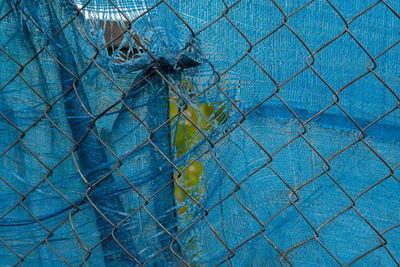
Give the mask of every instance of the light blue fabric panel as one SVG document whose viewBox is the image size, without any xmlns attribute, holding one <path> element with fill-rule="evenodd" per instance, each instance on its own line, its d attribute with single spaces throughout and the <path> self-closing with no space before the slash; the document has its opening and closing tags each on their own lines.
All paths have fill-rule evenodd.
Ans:
<svg viewBox="0 0 400 267">
<path fill-rule="evenodd" d="M 244 266 L 268 266 L 289 265 L 278 250 L 295 266 L 325 266 L 346 265 L 378 246 L 375 251 L 356 261 L 354 265 L 396 266 L 395 262 L 382 244 L 386 246 L 394 258 L 398 257 L 400 248 L 395 238 L 397 228 L 384 232 L 399 223 L 398 168 L 391 177 L 391 170 L 399 164 L 399 118 L 398 105 L 400 45 L 377 57 L 399 41 L 399 18 L 383 3 L 379 3 L 349 24 L 348 30 L 357 41 L 345 32 L 345 22 L 327 1 L 315 1 L 287 18 L 287 26 L 283 26 L 263 40 L 265 36 L 282 24 L 284 16 L 271 1 L 240 1 L 225 14 L 238 29 L 234 28 L 224 17 L 198 34 L 202 51 L 218 73 L 203 63 L 197 71 L 191 70 L 195 84 L 197 75 L 211 78 L 196 82 L 200 91 L 221 75 L 219 85 L 245 114 L 250 111 L 241 125 L 268 153 L 273 154 L 272 159 L 237 124 L 243 116 L 232 106 L 228 109 L 231 117 L 221 130 L 237 126 L 213 147 L 205 140 L 195 148 L 205 152 L 209 149 L 225 170 L 208 153 L 200 159 L 204 169 L 200 186 L 204 194 L 197 198 L 205 209 L 210 209 L 207 214 L 196 204 L 189 200 L 184 204 L 191 206 L 181 220 L 187 242 L 189 258 L 198 264 Z M 200 21 L 205 25 L 222 14 L 217 12 L 213 19 L 209 18 L 218 5 L 211 0 L 209 12 L 204 15 L 190 4 L 177 7 L 190 26 Z M 377 1 L 331 1 L 348 22 Z M 309 1 L 277 1 L 287 16 Z M 227 103 L 226 99 L 215 86 L 210 89 L 210 99 Z M 359 141 L 361 129 L 393 109 L 397 109 L 366 129 L 364 141 Z M 333 91 L 338 92 L 338 102 L 342 109 L 334 105 L 309 122 L 312 117 L 335 102 Z M 394 91 L 392 92 L 368 70 L 368 65 Z M 386 2 L 398 13 L 400 6 L 396 1 Z M 330 168 L 325 167 L 330 177 L 324 173 L 324 163 L 320 156 L 329 161 Z M 338 36 L 338 38 L 312 56 L 310 52 L 314 52 Z M 262 40 L 249 50 L 250 45 L 239 31 L 245 35 L 252 44 Z M 225 133 L 222 131 L 211 139 L 216 140 Z M 273 82 L 252 58 L 272 77 Z M 298 202 L 290 187 L 298 193 Z M 380 180 L 384 181 L 363 193 Z M 306 132 L 298 119 L 305 123 Z M 349 197 L 356 201 L 354 208 Z M 385 164 L 371 149 L 384 159 Z M 240 184 L 239 188 L 231 178 Z"/>
</svg>

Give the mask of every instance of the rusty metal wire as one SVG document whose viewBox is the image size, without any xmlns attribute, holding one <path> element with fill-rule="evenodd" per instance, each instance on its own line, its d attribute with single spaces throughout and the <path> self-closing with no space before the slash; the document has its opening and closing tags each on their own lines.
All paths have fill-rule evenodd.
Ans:
<svg viewBox="0 0 400 267">
<path fill-rule="evenodd" d="M 112 231 L 98 243 L 91 247 L 85 247 L 75 231 L 76 241 L 86 253 L 80 265 L 86 265 L 94 249 L 107 239 L 113 239 L 120 248 L 138 265 L 147 265 L 157 254 L 145 262 L 141 262 L 127 251 L 114 234 L 124 222 L 141 210 L 146 212 L 173 240 L 171 244 L 163 248 L 159 253 L 170 250 L 184 265 L 190 266 L 189 262 L 174 251 L 174 244 L 192 227 L 201 220 L 205 221 L 220 242 L 227 250 L 226 259 L 218 264 L 229 264 L 229 260 L 235 256 L 236 251 L 257 236 L 263 237 L 281 256 L 282 265 L 292 265 L 288 255 L 292 250 L 314 240 L 340 265 L 351 264 L 380 248 L 384 248 L 393 260 L 393 264 L 399 265 L 399 259 L 395 257 L 388 247 L 385 237 L 387 233 L 400 226 L 400 222 L 380 232 L 357 208 L 357 200 L 369 191 L 379 186 L 386 179 L 393 178 L 400 183 L 399 178 L 395 176 L 395 171 L 400 165 L 391 166 L 365 139 L 367 130 L 400 107 L 396 106 L 386 113 L 380 115 L 372 122 L 363 128 L 341 105 L 341 93 L 354 83 L 370 73 L 389 90 L 399 104 L 400 98 L 375 70 L 377 60 L 398 45 L 399 41 L 373 57 L 358 39 L 352 34 L 351 23 L 378 5 L 385 5 L 399 19 L 400 15 L 384 0 L 378 1 L 347 21 L 331 1 L 326 0 L 330 7 L 342 18 L 344 26 L 343 32 L 331 39 L 315 50 L 307 46 L 307 41 L 303 40 L 290 25 L 292 17 L 315 1 L 310 1 L 291 13 L 285 13 L 277 1 L 271 0 L 281 13 L 283 18 L 280 25 L 254 43 L 229 17 L 230 10 L 239 4 L 241 0 L 228 5 L 227 1 L 221 0 L 225 6 L 220 16 L 195 33 L 190 24 L 165 0 L 161 0 L 142 15 L 161 6 L 168 7 L 180 20 L 182 24 L 194 35 L 198 35 L 220 20 L 226 20 L 247 42 L 247 47 L 243 47 L 243 56 L 230 67 L 222 71 L 216 70 L 211 62 L 209 65 L 217 74 L 215 81 L 202 91 L 195 94 L 192 98 L 194 100 L 201 97 L 211 88 L 215 88 L 224 95 L 226 101 L 232 104 L 241 117 L 239 121 L 218 137 L 217 141 L 212 141 L 202 129 L 191 120 L 187 111 L 189 103 L 180 108 L 177 114 L 155 129 L 151 129 L 139 116 L 132 111 L 124 101 L 129 90 L 125 91 L 115 84 L 121 92 L 120 99 L 97 116 L 86 110 L 87 115 L 91 117 L 92 122 L 85 135 L 79 140 L 75 140 L 54 123 L 49 115 L 52 108 L 63 96 L 71 92 L 79 96 L 75 86 L 90 67 L 95 66 L 106 75 L 95 61 L 97 55 L 93 55 L 92 61 L 85 71 L 76 76 L 46 48 L 47 44 L 31 59 L 25 63 L 20 62 L 0 46 L 1 54 L 18 64 L 19 69 L 11 79 L 0 90 L 4 89 L 17 77 L 21 78 L 34 93 L 42 99 L 47 108 L 40 118 L 24 130 L 15 125 L 10 118 L 0 112 L 0 116 L 16 129 L 20 134 L 17 140 L 8 147 L 5 151 L 1 151 L 0 157 L 4 156 L 7 152 L 19 143 L 47 170 L 47 175 L 26 193 L 21 193 L 8 181 L 0 175 L 0 179 L 20 196 L 20 201 L 0 216 L 0 220 L 19 206 L 25 209 L 37 223 L 47 231 L 47 236 L 24 254 L 19 254 L 0 237 L 0 242 L 19 258 L 15 265 L 22 264 L 25 258 L 40 246 L 49 246 L 66 264 L 71 265 L 62 255 L 62 251 L 57 251 L 51 246 L 49 239 L 61 225 L 68 222 L 74 232 L 73 216 L 80 212 L 80 204 L 88 200 L 91 204 L 112 226 Z M 133 186 L 119 169 L 126 158 L 119 158 L 93 130 L 95 123 L 116 105 L 122 103 L 130 112 L 148 131 L 148 138 L 129 153 L 135 153 L 142 145 L 149 144 L 169 163 L 176 173 L 176 177 L 181 177 L 190 163 L 182 169 L 177 166 L 157 146 L 151 139 L 163 126 L 168 124 L 178 116 L 184 116 L 209 143 L 210 148 L 201 155 L 209 154 L 225 172 L 227 176 L 236 186 L 232 192 L 206 210 L 184 186 L 173 180 L 149 197 L 145 197 L 138 189 Z M 83 181 L 87 184 L 86 194 L 78 203 L 74 203 L 60 192 L 51 182 L 52 171 L 68 158 L 72 158 L 78 171 L 79 167 L 74 153 L 90 133 L 119 161 L 114 168 L 94 183 L 90 183 L 82 176 Z M 320 231 L 348 210 L 353 210 L 376 234 L 381 244 L 357 257 L 350 263 L 341 262 L 320 240 Z M 347 150 L 362 142 L 391 172 L 387 175 L 355 197 L 351 197 L 330 172 L 330 162 Z M 351 37 L 370 59 L 368 70 L 340 88 L 334 88 L 313 67 L 315 56 L 328 47 L 336 40 L 345 35 Z M 278 82 L 249 52 L 281 28 L 285 28 L 292 32 L 310 55 L 302 59 L 306 66 L 282 82 Z M 279 99 L 300 125 L 295 136 L 275 151 L 269 151 L 242 125 L 248 116 L 273 97 Z M 286 186 L 291 192 L 289 196 L 290 203 L 265 222 L 260 218 L 235 195 L 245 181 L 264 168 L 269 168 Z M 219 79 L 245 58 L 251 59 L 265 74 L 265 78 L 275 83 L 275 91 L 247 112 L 242 111 L 236 103 L 235 99 L 231 99 L 220 86 Z M 146 208 L 147 204 L 165 187 L 172 184 L 181 189 L 203 211 L 203 215 L 176 236 L 168 232 Z M 254 143 L 263 150 L 269 159 L 265 164 L 248 176 L 238 180 L 231 176 L 223 165 L 213 153 L 213 148 L 227 136 L 238 129 L 242 129 Z M 358 130 L 358 139 L 328 158 L 324 157 L 307 137 L 310 123 L 333 107 L 339 108 Z M 280 88 L 306 70 L 311 70 L 331 91 L 332 103 L 321 109 L 317 114 L 305 121 L 299 117 L 280 95 Z M 321 225 L 313 225 L 297 204 L 301 198 L 301 189 L 319 178 L 326 174 L 349 199 L 351 204 Z M 94 187 L 114 173 L 118 173 L 132 189 L 136 191 L 144 200 L 144 204 L 118 223 L 113 223 L 105 216 L 91 199 L 91 193 Z M 229 247 L 223 237 L 218 234 L 208 222 L 208 213 L 230 197 L 235 198 L 240 204 L 259 224 L 260 232 L 248 237 L 235 247 Z M 296 188 L 292 188 L 279 173 L 270 164 L 283 149 L 299 139 L 304 140 L 323 162 L 321 172 Z M 57 99 L 49 103 L 21 74 L 25 67 L 43 52 L 49 53 L 57 63 L 75 78 L 73 86 Z M 63 136 L 74 144 L 70 152 L 54 166 L 47 166 L 24 142 L 25 135 L 45 117 Z M 264 234 L 266 225 L 290 207 L 294 207 L 313 231 L 313 236 L 284 251 Z M 25 199 L 43 183 L 47 183 L 63 198 L 71 205 L 69 216 L 60 221 L 54 229 L 48 229 L 24 204 Z M 80 16 L 85 6 L 79 8 L 70 0 L 70 4 L 76 8 L 75 16 L 52 35 L 55 36 L 63 32 L 66 27 Z M 129 31 L 129 26 L 136 21 L 129 21 L 127 30 L 119 32 L 106 46 L 98 48 L 98 51 L 109 49 L 113 42 Z M 45 32 L 26 12 L 25 17 L 32 22 L 39 31 Z M 179 93 L 179 89 L 170 84 L 171 88 L 185 104 L 185 100 Z M 158 75 L 168 83 L 168 79 L 160 72 L 156 70 L 150 75 Z M 12 13 L 11 9 L 0 18 L 0 22 Z M 195 43 L 189 44 L 201 54 L 202 53 Z M 118 7 L 114 5 L 123 17 L 128 18 Z M 145 51 L 156 60 L 150 51 Z M 84 103 L 79 99 L 80 104 L 85 107 Z M 106 78 L 114 83 L 111 77 Z"/>
</svg>

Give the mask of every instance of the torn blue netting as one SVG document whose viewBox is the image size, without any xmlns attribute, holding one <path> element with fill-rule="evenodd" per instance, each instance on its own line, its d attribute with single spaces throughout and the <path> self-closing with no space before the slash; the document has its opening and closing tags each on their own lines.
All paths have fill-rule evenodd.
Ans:
<svg viewBox="0 0 400 267">
<path fill-rule="evenodd" d="M 400 155 L 399 136 L 399 21 L 400 4 L 396 1 L 258 1 L 170 0 L 166 1 L 84 0 L 21 1 L 1 0 L 0 19 L 0 82 L 0 189 L 0 263 L 7 266 L 21 263 L 29 266 L 70 265 L 118 266 L 129 265 L 171 266 L 190 265 L 277 266 L 344 265 L 348 264 L 393 266 L 399 263 L 400 245 L 397 241 L 400 212 L 398 168 Z M 176 141 L 181 129 L 180 120 L 192 126 L 196 134 L 184 133 L 187 138 L 185 151 L 177 149 Z M 201 164 L 201 175 L 196 184 L 186 188 L 187 171 L 194 164 Z M 205 104 L 213 106 L 211 114 L 205 115 L 199 107 Z M 178 190 L 187 192 L 185 198 L 176 198 Z M 178 108 L 176 114 L 171 114 L 171 103 Z M 190 114 L 197 112 L 199 123 Z"/>
<path fill-rule="evenodd" d="M 170 251 L 158 252 L 171 244 L 171 238 L 158 224 L 175 234 L 176 220 L 171 168 L 155 148 L 162 150 L 166 157 L 171 157 L 168 123 L 156 132 L 161 137 L 148 142 L 150 132 L 168 120 L 168 88 L 160 76 L 154 74 L 153 69 L 166 74 L 179 69 L 179 50 L 162 45 L 162 39 L 158 36 L 151 37 L 152 49 L 158 48 L 163 57 L 156 55 L 161 65 L 156 67 L 153 61 L 143 56 L 138 63 L 116 64 L 108 54 L 107 49 L 99 50 L 106 45 L 99 18 L 80 15 L 73 21 L 77 13 L 73 6 L 65 1 L 54 1 L 38 2 L 24 1 L 16 4 L 2 1 L 2 14 L 9 12 L 2 21 L 2 47 L 8 54 L 2 54 L 2 89 L 1 93 L 2 131 L 2 179 L 11 186 L 3 185 L 2 200 L 1 238 L 12 250 L 6 247 L 1 249 L 2 263 L 12 265 L 22 257 L 25 265 L 46 265 L 68 262 L 74 266 L 86 261 L 90 265 L 123 265 L 146 261 L 158 253 L 150 265 L 167 264 L 175 265 L 179 261 Z M 152 28 L 148 17 L 144 17 L 143 25 Z M 176 251 L 180 254 L 179 245 L 175 243 Z M 138 209 L 146 203 L 145 208 Z"/>
</svg>

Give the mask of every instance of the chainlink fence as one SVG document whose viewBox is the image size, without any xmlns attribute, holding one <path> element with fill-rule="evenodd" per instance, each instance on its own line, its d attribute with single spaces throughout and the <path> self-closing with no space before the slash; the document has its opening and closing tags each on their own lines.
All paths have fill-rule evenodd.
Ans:
<svg viewBox="0 0 400 267">
<path fill-rule="evenodd" d="M 264 1 L 158 1 L 43 1 L 36 3 L 3 0 L 0 19 L 1 41 L 1 86 L 0 90 L 1 142 L 1 200 L 0 233 L 2 265 L 46 265 L 50 262 L 67 265 L 110 265 L 193 266 L 212 265 L 261 266 L 281 264 L 285 266 L 370 264 L 399 265 L 399 180 L 397 175 L 399 164 L 398 130 L 399 86 L 399 5 L 394 1 Z M 55 93 L 52 86 L 61 88 Z"/>
</svg>

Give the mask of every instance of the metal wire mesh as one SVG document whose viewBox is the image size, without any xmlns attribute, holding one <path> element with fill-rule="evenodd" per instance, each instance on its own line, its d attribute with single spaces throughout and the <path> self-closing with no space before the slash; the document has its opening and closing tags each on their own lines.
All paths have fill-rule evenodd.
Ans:
<svg viewBox="0 0 400 267">
<path fill-rule="evenodd" d="M 22 264 L 24 260 L 40 246 L 49 246 L 62 261 L 71 266 L 69 261 L 63 257 L 63 252 L 53 248 L 49 240 L 62 225 L 70 224 L 70 231 L 74 231 L 73 217 L 81 212 L 80 205 L 86 201 L 111 224 L 109 235 L 104 236 L 100 242 L 90 247 L 85 246 L 76 234 L 76 240 L 85 252 L 81 265 L 86 265 L 93 250 L 106 240 L 113 239 L 120 249 L 132 259 L 132 263 L 143 265 L 149 264 L 158 254 L 166 251 L 171 253 L 189 267 L 191 263 L 174 250 L 174 244 L 194 225 L 202 220 L 206 222 L 219 241 L 226 249 L 226 258 L 218 264 L 230 264 L 230 260 L 236 255 L 238 250 L 256 237 L 261 237 L 281 255 L 281 264 L 286 265 L 293 265 L 288 254 L 293 250 L 312 240 L 316 241 L 339 265 L 351 264 L 380 248 L 386 250 L 392 259 L 394 264 L 399 265 L 398 260 L 390 250 L 385 235 L 399 226 L 400 223 L 380 231 L 357 209 L 357 200 L 390 178 L 400 182 L 394 172 L 400 165 L 389 164 L 366 140 L 367 130 L 398 109 L 399 104 L 383 114 L 376 114 L 376 119 L 362 127 L 346 110 L 342 105 L 342 93 L 357 81 L 371 75 L 389 91 L 396 102 L 400 104 L 400 99 L 393 88 L 375 71 L 378 59 L 391 51 L 400 41 L 393 44 L 385 50 L 373 56 L 362 43 L 352 32 L 352 23 L 368 12 L 373 12 L 377 6 L 385 6 L 400 20 L 400 15 L 384 0 L 377 1 L 348 20 L 331 1 L 326 0 L 332 10 L 343 20 L 343 31 L 338 35 L 325 41 L 319 48 L 310 47 L 291 26 L 291 19 L 315 2 L 311 0 L 292 12 L 286 12 L 279 1 L 270 0 L 282 14 L 282 19 L 274 29 L 257 40 L 250 38 L 230 19 L 229 12 L 240 4 L 241 0 L 231 3 L 221 0 L 225 8 L 220 10 L 220 15 L 198 31 L 193 30 L 177 10 L 165 0 L 161 0 L 155 5 L 143 12 L 136 19 L 150 11 L 162 7 L 167 7 L 178 17 L 183 27 L 187 28 L 193 35 L 198 35 L 219 21 L 225 21 L 245 39 L 247 45 L 242 47 L 243 56 L 237 60 L 229 68 L 222 70 L 215 69 L 210 59 L 208 63 L 218 76 L 210 86 L 190 95 L 193 101 L 204 96 L 212 87 L 224 96 L 224 101 L 231 104 L 236 112 L 240 113 L 241 119 L 220 134 L 216 140 L 212 140 L 206 131 L 193 120 L 188 112 L 191 106 L 182 95 L 181 90 L 170 83 L 166 76 L 155 68 L 149 75 L 159 76 L 170 85 L 170 90 L 184 103 L 169 120 L 155 128 L 149 127 L 124 101 L 128 92 L 115 84 L 120 90 L 120 99 L 97 116 L 85 110 L 92 122 L 79 141 L 70 136 L 48 116 L 54 106 L 68 93 L 74 92 L 82 107 L 86 107 L 74 86 L 85 76 L 85 71 L 74 77 L 73 86 L 56 100 L 50 102 L 36 90 L 34 85 L 25 80 L 23 73 L 27 66 L 42 53 L 48 53 L 60 67 L 72 74 L 75 71 L 70 70 L 47 49 L 47 44 L 32 58 L 25 62 L 20 62 L 10 54 L 7 47 L 0 47 L 2 57 L 7 57 L 19 66 L 18 70 L 7 83 L 0 88 L 0 92 L 19 77 L 41 99 L 46 107 L 45 111 L 34 123 L 23 129 L 14 124 L 12 119 L 0 112 L 1 117 L 19 132 L 18 138 L 5 150 L 1 152 L 0 157 L 4 157 L 14 146 L 21 145 L 47 170 L 47 174 L 27 192 L 21 193 L 6 178 L 0 177 L 3 182 L 20 196 L 20 200 L 0 216 L 0 220 L 17 208 L 23 208 L 47 233 L 46 237 L 23 254 L 17 253 L 0 235 L 0 240 L 17 258 L 15 265 Z M 124 158 L 120 158 L 93 130 L 98 120 L 118 104 L 122 104 L 130 110 L 131 116 L 135 117 L 148 131 L 148 138 L 140 145 L 131 149 L 133 155 L 143 145 L 150 144 L 175 171 L 174 179 L 150 196 L 145 196 L 125 178 L 119 167 L 124 164 Z M 66 158 L 73 158 L 77 171 L 81 169 L 75 158 L 75 152 L 88 135 L 93 135 L 115 158 L 118 164 L 95 182 L 88 182 L 82 174 L 82 179 L 87 186 L 85 196 L 77 203 L 67 198 L 52 183 L 52 173 Z M 354 211 L 360 219 L 369 225 L 381 242 L 379 245 L 354 258 L 352 262 L 342 262 L 320 239 L 320 232 L 334 220 L 349 210 Z M 332 174 L 330 163 L 348 150 L 356 147 L 360 143 L 364 144 L 389 170 L 388 176 L 383 177 L 356 196 L 351 196 Z M 334 88 L 313 66 L 316 56 L 333 44 L 336 39 L 350 37 L 370 60 L 367 71 L 359 75 L 339 88 Z M 308 52 L 308 57 L 299 59 L 307 65 L 282 81 L 277 81 L 250 52 L 276 32 L 284 28 L 290 31 Z M 243 125 L 249 115 L 272 98 L 277 99 L 283 104 L 300 126 L 293 137 L 274 151 L 268 151 Z M 241 186 L 247 179 L 264 168 L 268 168 L 276 174 L 275 179 L 280 179 L 291 192 L 288 196 L 290 203 L 266 221 L 258 217 L 246 204 L 237 197 L 237 192 L 241 190 Z M 226 175 L 235 185 L 233 190 L 210 208 L 203 207 L 187 188 L 176 180 L 197 160 L 207 154 L 225 171 Z M 275 86 L 274 92 L 248 111 L 242 111 L 237 104 L 237 99 L 232 99 L 221 86 L 219 80 L 244 59 L 250 59 L 265 75 L 265 79 L 273 82 Z M 141 262 L 120 243 L 115 234 L 123 223 L 140 211 L 145 211 L 171 238 L 172 242 L 150 258 L 145 262 Z M 179 116 L 184 117 L 209 144 L 209 148 L 182 168 L 175 165 L 172 158 L 165 154 L 152 139 L 164 126 L 168 125 Z M 180 229 L 179 234 L 171 233 L 145 208 L 161 190 L 172 184 L 186 194 L 190 200 L 202 210 L 203 215 L 185 229 Z M 333 101 L 307 120 L 302 120 L 280 95 L 280 88 L 306 71 L 312 71 L 330 90 Z M 254 171 L 247 177 L 233 177 L 213 152 L 213 148 L 233 132 L 239 130 L 244 131 L 255 145 L 262 149 L 269 159 L 266 163 Z M 301 189 L 323 176 L 327 175 L 339 190 L 346 194 L 351 204 L 320 225 L 315 225 L 302 213 L 302 207 L 297 204 L 302 197 Z M 334 154 L 326 157 L 315 147 L 307 134 L 311 124 L 332 107 L 339 108 L 358 130 L 358 136 L 352 143 L 342 148 Z M 118 173 L 132 189 L 136 191 L 145 202 L 120 222 L 111 222 L 101 211 L 91 199 L 91 193 L 98 184 L 108 179 L 114 173 Z M 309 178 L 299 186 L 293 189 L 271 164 L 283 149 L 299 139 L 303 139 L 318 156 L 321 161 L 321 173 Z M 248 214 L 252 216 L 259 224 L 259 231 L 255 235 L 243 237 L 244 241 L 232 248 L 207 220 L 210 212 L 228 198 L 234 198 Z M 48 165 L 29 147 L 25 144 L 24 137 L 45 118 L 68 140 L 73 143 L 72 151 L 54 165 Z M 312 230 L 313 236 L 296 244 L 291 248 L 284 251 L 263 233 L 269 222 L 290 207 L 295 208 Z M 47 183 L 66 201 L 71 205 L 68 216 L 62 219 L 55 228 L 49 229 L 29 209 L 23 202 L 43 183 Z M 119 32 L 102 47 L 94 47 L 99 51 L 110 49 L 118 39 L 127 32 L 133 37 L 130 26 L 136 21 L 129 21 L 126 29 Z M 82 16 L 87 5 L 78 6 L 69 1 L 76 11 L 74 17 L 68 22 L 78 21 L 78 17 Z M 35 19 L 24 13 L 27 19 L 43 34 L 47 31 L 36 23 Z M 112 77 L 107 76 L 95 61 L 97 54 L 93 54 L 91 65 L 96 67 L 112 82 Z M 108 1 L 125 18 L 129 17 L 112 0 Z M 0 22 L 9 18 L 14 10 L 11 9 L 0 18 Z M 63 32 L 68 23 L 52 33 L 53 37 Z M 189 45 L 201 55 L 202 51 L 193 42 Z M 153 59 L 157 61 L 150 51 L 145 50 Z M 227 42 L 228 47 L 236 44 Z M 138 83 L 147 81 L 144 79 Z"/>
</svg>

